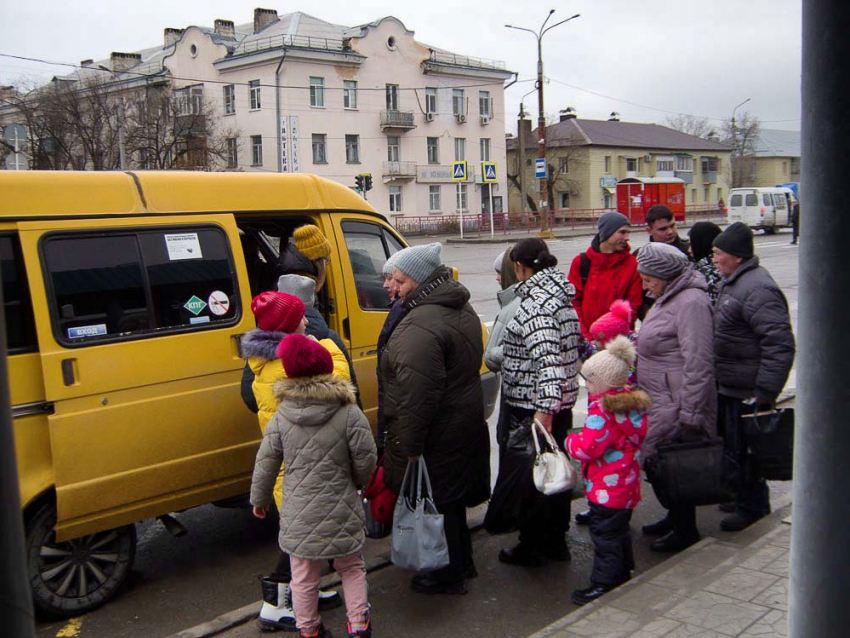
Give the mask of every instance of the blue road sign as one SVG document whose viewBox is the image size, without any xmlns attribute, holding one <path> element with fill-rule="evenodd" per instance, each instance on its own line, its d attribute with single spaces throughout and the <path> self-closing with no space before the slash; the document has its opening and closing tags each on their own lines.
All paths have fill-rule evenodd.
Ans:
<svg viewBox="0 0 850 638">
<path fill-rule="evenodd" d="M 484 183 L 497 182 L 497 166 L 496 162 L 483 161 L 481 164 L 483 179 Z"/>
<path fill-rule="evenodd" d="M 547 166 L 545 158 L 536 158 L 535 161 L 535 178 L 543 178 L 547 177 Z"/>
<path fill-rule="evenodd" d="M 467 161 L 456 161 L 452 163 L 452 181 L 467 181 Z"/>
</svg>

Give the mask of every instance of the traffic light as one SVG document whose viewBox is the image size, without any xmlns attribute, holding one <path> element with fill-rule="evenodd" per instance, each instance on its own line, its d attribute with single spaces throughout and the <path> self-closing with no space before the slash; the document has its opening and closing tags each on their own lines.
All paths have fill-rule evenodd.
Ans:
<svg viewBox="0 0 850 638">
<path fill-rule="evenodd" d="M 363 192 L 364 188 L 364 176 L 359 174 L 355 176 L 356 190 L 360 192 Z"/>
<path fill-rule="evenodd" d="M 365 191 L 368 191 L 372 189 L 372 178 L 371 174 L 368 174 L 364 175 L 365 180 L 364 183 L 364 187 Z"/>
</svg>

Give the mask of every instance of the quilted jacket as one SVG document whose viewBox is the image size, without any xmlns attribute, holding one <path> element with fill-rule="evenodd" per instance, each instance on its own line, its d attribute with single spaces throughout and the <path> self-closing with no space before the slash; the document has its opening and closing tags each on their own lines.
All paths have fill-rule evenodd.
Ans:
<svg viewBox="0 0 850 638">
<path fill-rule="evenodd" d="M 279 544 L 284 551 L 296 557 L 315 560 L 343 557 L 359 552 L 365 541 L 363 504 L 356 490 L 367 483 L 376 463 L 376 447 L 367 418 L 357 406 L 352 383 L 328 375 L 278 380 L 274 385 L 274 393 L 280 404 L 266 431 L 256 459 L 251 490 L 251 505 L 262 507 L 270 505 L 274 483 L 284 462 L 286 466 L 280 521 Z"/>
<path fill-rule="evenodd" d="M 495 319 L 485 347 L 485 363 L 492 372 L 500 372 L 504 357 L 503 346 L 506 325 L 513 317 L 522 300 L 516 293 L 516 283 L 514 285 L 498 292 L 497 297 L 500 306 L 500 310 Z"/>
</svg>

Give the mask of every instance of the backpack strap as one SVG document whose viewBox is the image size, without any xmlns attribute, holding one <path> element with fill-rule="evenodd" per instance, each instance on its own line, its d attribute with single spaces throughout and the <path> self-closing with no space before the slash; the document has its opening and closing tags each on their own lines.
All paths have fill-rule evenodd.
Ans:
<svg viewBox="0 0 850 638">
<path fill-rule="evenodd" d="M 589 276 L 591 267 L 591 262 L 589 257 L 585 251 L 580 254 L 580 276 L 583 288 L 585 286 Z"/>
</svg>

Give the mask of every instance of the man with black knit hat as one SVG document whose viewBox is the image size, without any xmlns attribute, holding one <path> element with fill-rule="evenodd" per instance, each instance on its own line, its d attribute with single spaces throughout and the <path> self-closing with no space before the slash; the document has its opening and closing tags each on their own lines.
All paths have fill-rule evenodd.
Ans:
<svg viewBox="0 0 850 638">
<path fill-rule="evenodd" d="M 768 271 L 759 265 L 759 258 L 755 256 L 752 231 L 743 223 L 737 221 L 716 237 L 713 243 L 713 261 L 723 278 L 715 306 L 715 363 L 719 394 L 719 419 L 723 425 L 727 448 L 739 462 L 734 513 L 720 521 L 724 531 L 737 531 L 743 529 L 770 512 L 768 487 L 748 458 L 746 442 L 740 418 L 743 413 L 772 409 L 787 380 L 795 355 L 795 342 L 786 298 Z"/>
<path fill-rule="evenodd" d="M 615 211 L 608 211 L 600 216 L 598 222 L 598 232 L 587 251 L 574 257 L 567 277 L 577 290 L 572 303 L 579 317 L 582 332 L 588 341 L 592 340 L 589 329 L 596 319 L 609 312 L 611 303 L 616 300 L 626 300 L 631 306 L 635 318 L 643 300 L 641 280 L 637 270 L 637 260 L 630 252 L 629 242 L 631 225 L 627 217 Z"/>
</svg>

